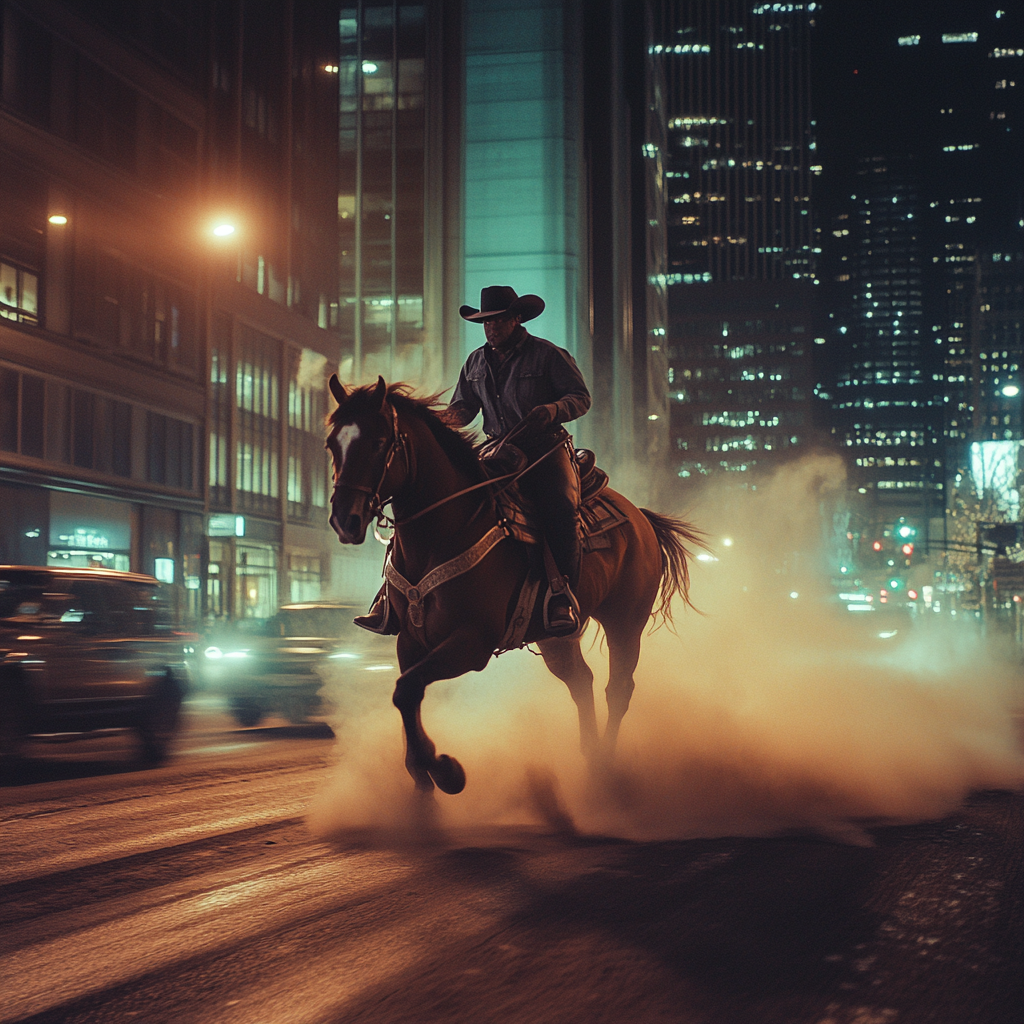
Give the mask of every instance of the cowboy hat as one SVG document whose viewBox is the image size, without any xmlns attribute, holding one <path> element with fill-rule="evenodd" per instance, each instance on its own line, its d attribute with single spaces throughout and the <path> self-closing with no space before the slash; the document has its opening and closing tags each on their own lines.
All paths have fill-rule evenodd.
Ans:
<svg viewBox="0 0 1024 1024">
<path fill-rule="evenodd" d="M 490 286 L 482 289 L 479 310 L 464 304 L 460 309 L 460 314 L 465 320 L 477 322 L 503 315 L 519 315 L 524 322 L 540 315 L 545 307 L 544 300 L 536 295 L 530 294 L 519 296 L 510 286 Z"/>
</svg>

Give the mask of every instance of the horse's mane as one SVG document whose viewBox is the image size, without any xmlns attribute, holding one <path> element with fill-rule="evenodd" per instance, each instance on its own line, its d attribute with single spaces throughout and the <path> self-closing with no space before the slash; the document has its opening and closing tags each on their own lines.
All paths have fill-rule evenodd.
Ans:
<svg viewBox="0 0 1024 1024">
<path fill-rule="evenodd" d="M 452 464 L 474 482 L 485 480 L 485 474 L 476 451 L 472 436 L 448 425 L 444 418 L 447 405 L 442 398 L 443 392 L 421 396 L 415 395 L 413 385 L 401 382 L 388 384 L 387 397 L 399 413 L 416 418 L 426 426 Z M 328 426 L 336 426 L 341 416 L 343 407 L 346 411 L 368 409 L 372 401 L 376 385 L 365 385 L 352 390 L 346 403 L 327 416 Z"/>
</svg>

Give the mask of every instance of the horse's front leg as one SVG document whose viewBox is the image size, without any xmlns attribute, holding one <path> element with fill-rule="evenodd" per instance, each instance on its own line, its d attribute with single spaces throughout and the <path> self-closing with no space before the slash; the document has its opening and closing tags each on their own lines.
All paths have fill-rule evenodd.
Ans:
<svg viewBox="0 0 1024 1024">
<path fill-rule="evenodd" d="M 438 755 L 434 744 L 422 725 L 421 706 L 427 685 L 437 680 L 455 678 L 471 670 L 483 670 L 495 646 L 481 642 L 480 633 L 464 626 L 452 633 L 435 648 L 402 672 L 396 684 L 393 700 L 402 717 L 406 743 L 405 764 L 419 792 L 430 793 L 436 784 L 445 794 L 461 793 L 466 781 L 465 773 L 459 761 L 445 754 Z M 404 666 L 402 637 L 399 641 L 400 660 Z"/>
</svg>

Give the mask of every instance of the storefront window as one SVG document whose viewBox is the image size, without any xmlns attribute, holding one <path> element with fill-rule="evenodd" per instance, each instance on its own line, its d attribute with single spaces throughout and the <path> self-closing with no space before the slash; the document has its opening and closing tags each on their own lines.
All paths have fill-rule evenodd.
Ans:
<svg viewBox="0 0 1024 1024">
<path fill-rule="evenodd" d="M 126 503 L 84 495 L 54 491 L 50 493 L 50 520 L 47 564 L 74 568 L 95 567 L 129 571 L 132 532 L 130 506 Z"/>
<path fill-rule="evenodd" d="M 209 557 L 207 583 L 207 605 L 206 612 L 208 618 L 220 619 L 228 617 L 227 594 L 225 588 L 225 580 L 227 580 L 230 566 L 228 546 L 222 542 L 209 540 Z"/>
<path fill-rule="evenodd" d="M 321 598 L 321 561 L 319 556 L 314 556 L 298 554 L 289 554 L 288 559 L 288 572 L 289 598 L 291 602 L 316 601 Z"/>
<path fill-rule="evenodd" d="M 277 561 L 275 548 L 267 545 L 236 545 L 235 603 L 235 618 L 269 618 L 277 612 Z"/>
</svg>

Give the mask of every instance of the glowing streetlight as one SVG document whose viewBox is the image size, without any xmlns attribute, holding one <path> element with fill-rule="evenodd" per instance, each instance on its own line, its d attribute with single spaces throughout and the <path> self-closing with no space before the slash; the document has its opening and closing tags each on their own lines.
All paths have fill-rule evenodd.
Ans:
<svg viewBox="0 0 1024 1024">
<path fill-rule="evenodd" d="M 50 224 L 62 226 L 67 224 L 68 220 L 67 216 L 60 214 L 54 214 L 49 216 L 48 220 Z"/>
<path fill-rule="evenodd" d="M 371 75 L 377 72 L 379 68 L 377 63 L 367 60 L 362 63 L 361 67 L 363 74 Z"/>
<path fill-rule="evenodd" d="M 1020 388 L 1018 385 L 1010 383 L 1003 386 L 1001 390 L 1001 394 L 1006 397 L 1016 397 L 1020 392 Z"/>
<path fill-rule="evenodd" d="M 213 227 L 212 232 L 216 237 L 228 237 L 234 234 L 237 231 L 235 225 L 228 222 L 220 222 Z"/>
</svg>

